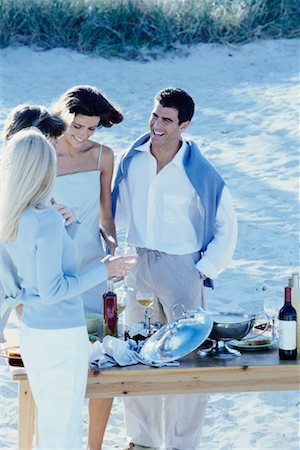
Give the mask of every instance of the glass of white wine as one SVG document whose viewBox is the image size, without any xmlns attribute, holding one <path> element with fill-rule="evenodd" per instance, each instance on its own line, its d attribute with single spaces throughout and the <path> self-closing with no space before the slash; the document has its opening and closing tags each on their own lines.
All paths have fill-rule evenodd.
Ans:
<svg viewBox="0 0 300 450">
<path fill-rule="evenodd" d="M 150 307 L 154 304 L 155 296 L 154 292 L 151 290 L 138 290 L 136 294 L 136 299 L 140 306 L 144 308 L 145 321 L 146 327 L 149 335 L 150 333 L 150 319 L 151 315 L 150 313 L 150 309 L 153 311 Z"/>
</svg>

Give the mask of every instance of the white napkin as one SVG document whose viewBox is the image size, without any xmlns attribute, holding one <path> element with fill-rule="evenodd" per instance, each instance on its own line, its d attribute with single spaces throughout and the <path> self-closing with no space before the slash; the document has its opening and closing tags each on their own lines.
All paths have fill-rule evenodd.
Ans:
<svg viewBox="0 0 300 450">
<path fill-rule="evenodd" d="M 138 344 L 132 339 L 125 341 L 119 339 L 111 336 L 105 336 L 102 343 L 97 341 L 91 345 L 90 363 L 91 369 L 105 368 L 117 365 L 123 366 L 141 363 L 155 367 L 170 366 L 178 366 L 181 364 L 177 361 L 156 363 L 149 361 L 143 359 L 139 354 L 144 342 L 142 341 Z"/>
</svg>

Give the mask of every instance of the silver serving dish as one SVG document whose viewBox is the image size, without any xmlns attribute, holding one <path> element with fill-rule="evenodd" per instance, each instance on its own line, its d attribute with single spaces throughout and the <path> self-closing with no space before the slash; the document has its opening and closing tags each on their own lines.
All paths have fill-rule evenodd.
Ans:
<svg viewBox="0 0 300 450">
<path fill-rule="evenodd" d="M 226 345 L 226 341 L 237 340 L 242 340 L 252 329 L 257 319 L 257 315 L 250 315 L 241 313 L 221 312 L 208 312 L 213 322 L 213 326 L 210 334 L 207 338 L 213 341 L 212 347 L 207 350 L 201 350 L 197 353 L 202 356 L 211 356 L 219 358 L 233 358 L 241 355 L 241 353 L 237 350 L 230 348 Z M 263 333 L 268 325 L 268 317 L 264 314 L 267 320 L 267 323 Z"/>
<path fill-rule="evenodd" d="M 145 343 L 140 352 L 140 355 L 147 361 L 156 363 L 169 362 L 179 359 L 193 351 L 203 343 L 207 338 L 212 330 L 213 322 L 210 316 L 202 310 L 198 310 L 196 311 L 191 311 L 185 312 L 184 316 L 177 320 L 165 325 L 151 336 Z"/>
<path fill-rule="evenodd" d="M 215 340 L 240 339 L 247 335 L 252 328 L 256 320 L 256 316 L 238 313 L 231 313 L 227 312 L 225 313 L 209 313 L 213 321 L 213 327 L 211 332 L 209 336 L 209 339 Z"/>
</svg>

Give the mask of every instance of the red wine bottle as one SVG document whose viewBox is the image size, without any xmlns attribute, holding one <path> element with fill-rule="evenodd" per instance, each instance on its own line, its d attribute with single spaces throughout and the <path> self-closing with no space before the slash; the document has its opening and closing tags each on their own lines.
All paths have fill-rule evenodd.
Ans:
<svg viewBox="0 0 300 450">
<path fill-rule="evenodd" d="M 296 338 L 297 332 L 297 316 L 295 308 L 291 305 L 291 287 L 285 287 L 285 302 L 279 313 L 279 358 L 282 360 L 292 360 L 297 358 L 297 342 Z"/>
<path fill-rule="evenodd" d="M 107 292 L 103 293 L 104 309 L 104 336 L 110 335 L 110 336 L 118 337 L 117 328 L 117 296 L 113 289 L 113 282 L 110 280 L 108 280 L 107 285 Z"/>
</svg>

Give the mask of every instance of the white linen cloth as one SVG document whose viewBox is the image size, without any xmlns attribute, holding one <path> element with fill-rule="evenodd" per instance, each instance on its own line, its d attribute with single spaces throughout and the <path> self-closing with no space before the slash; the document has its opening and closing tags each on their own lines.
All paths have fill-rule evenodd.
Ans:
<svg viewBox="0 0 300 450">
<path fill-rule="evenodd" d="M 105 368 L 117 365 L 123 366 L 132 365 L 140 363 L 156 367 L 169 366 L 178 366 L 181 364 L 177 361 L 155 363 L 144 359 L 138 354 L 143 345 L 142 341 L 138 344 L 133 340 L 123 341 L 117 338 L 110 336 L 105 336 L 102 343 L 98 341 L 92 344 L 89 361 L 92 369 Z"/>
<path fill-rule="evenodd" d="M 201 201 L 186 175 L 183 163 L 183 156 L 187 145 L 184 140 L 181 148 L 172 160 L 157 174 L 157 161 L 151 153 L 149 141 L 136 149 L 141 152 L 132 159 L 126 179 L 121 182 L 116 212 L 116 222 L 119 227 L 126 227 L 127 231 L 126 240 L 129 245 L 161 251 L 170 254 L 184 255 L 193 253 L 202 248 L 203 224 L 203 207 Z M 237 239 L 237 221 L 228 187 L 224 186 L 216 217 L 216 221 L 213 240 L 208 246 L 203 257 L 196 265 L 197 269 L 208 277 L 214 279 L 227 267 L 231 260 Z M 125 211 L 121 206 L 125 205 Z"/>
</svg>

